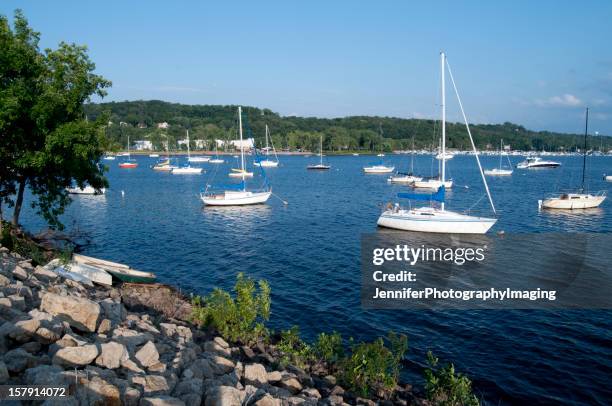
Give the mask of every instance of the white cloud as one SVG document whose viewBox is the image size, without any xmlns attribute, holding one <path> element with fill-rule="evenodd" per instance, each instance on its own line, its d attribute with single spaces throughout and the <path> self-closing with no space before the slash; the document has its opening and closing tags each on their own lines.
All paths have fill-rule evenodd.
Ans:
<svg viewBox="0 0 612 406">
<path fill-rule="evenodd" d="M 575 107 L 583 105 L 583 101 L 574 95 L 570 94 L 564 94 L 560 96 L 553 96 L 548 98 L 544 100 L 539 99 L 534 102 L 537 106 L 547 107 L 551 106 L 556 107 Z"/>
</svg>

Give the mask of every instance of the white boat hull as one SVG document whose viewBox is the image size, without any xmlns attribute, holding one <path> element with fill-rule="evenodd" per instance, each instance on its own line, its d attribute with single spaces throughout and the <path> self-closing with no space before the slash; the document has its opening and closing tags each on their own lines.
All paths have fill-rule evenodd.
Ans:
<svg viewBox="0 0 612 406">
<path fill-rule="evenodd" d="M 264 161 L 256 162 L 255 161 L 254 166 L 267 167 L 278 167 L 278 164 L 280 164 L 276 161 L 266 160 L 262 160 Z"/>
<path fill-rule="evenodd" d="M 452 188 L 453 182 L 452 180 L 447 180 L 443 182 L 439 180 L 432 179 L 428 179 L 430 180 L 426 180 L 416 181 L 411 185 L 416 188 L 434 189 L 438 189 L 443 184 L 446 189 Z"/>
<path fill-rule="evenodd" d="M 214 164 L 223 164 L 225 161 L 222 159 L 212 159 L 208 161 L 209 163 Z"/>
<path fill-rule="evenodd" d="M 225 206 L 246 205 L 261 204 L 266 202 L 269 198 L 272 192 L 271 191 L 265 192 L 235 191 L 226 191 L 219 194 L 202 194 L 201 199 L 205 205 L 214 206 Z"/>
<path fill-rule="evenodd" d="M 230 172 L 228 177 L 239 178 L 254 177 L 253 172 Z"/>
<path fill-rule="evenodd" d="M 455 157 L 454 156 L 454 155 L 450 153 L 443 154 L 439 153 L 436 155 L 436 159 L 438 160 L 442 160 L 444 158 L 445 160 L 449 160 Z"/>
<path fill-rule="evenodd" d="M 604 176 L 604 180 L 610 182 L 612 182 L 612 175 L 606 175 L 608 176 Z"/>
<path fill-rule="evenodd" d="M 562 195 L 558 197 L 550 198 L 546 199 L 541 202 L 541 207 L 547 209 L 562 209 L 569 210 L 594 208 L 599 207 L 606 197 L 605 195 L 577 194 L 568 194 L 566 195 Z"/>
<path fill-rule="evenodd" d="M 368 174 L 384 174 L 393 172 L 395 169 L 395 167 L 377 166 L 373 166 L 371 167 L 365 167 L 364 166 L 363 171 Z"/>
<path fill-rule="evenodd" d="M 88 185 L 83 188 L 68 188 L 66 189 L 68 193 L 72 194 L 93 195 L 101 195 L 105 194 L 106 189 L 102 188 L 97 190 L 91 186 Z"/>
<path fill-rule="evenodd" d="M 210 157 L 190 157 L 189 159 L 188 157 L 188 162 L 208 162 L 210 161 Z"/>
<path fill-rule="evenodd" d="M 172 174 L 179 175 L 194 175 L 201 174 L 203 169 L 201 168 L 185 167 L 187 168 L 176 168 L 172 170 Z"/>
<path fill-rule="evenodd" d="M 393 183 L 401 183 L 408 184 L 422 180 L 422 177 L 407 175 L 405 176 L 393 176 L 389 177 L 388 182 Z"/>
<path fill-rule="evenodd" d="M 484 234 L 496 223 L 497 219 L 471 216 L 461 214 L 449 211 L 443 211 L 438 209 L 426 207 L 422 208 L 407 210 L 402 209 L 385 211 L 379 218 L 377 224 L 382 227 L 406 231 L 433 233 L 474 234 Z"/>
<path fill-rule="evenodd" d="M 484 174 L 490 176 L 508 176 L 512 175 L 513 171 L 512 170 L 496 169 L 492 169 L 490 170 L 484 170 Z"/>
</svg>

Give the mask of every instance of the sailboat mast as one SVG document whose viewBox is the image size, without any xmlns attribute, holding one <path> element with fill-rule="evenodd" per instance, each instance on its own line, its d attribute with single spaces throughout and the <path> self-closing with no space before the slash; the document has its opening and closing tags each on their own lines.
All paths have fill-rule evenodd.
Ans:
<svg viewBox="0 0 612 406">
<path fill-rule="evenodd" d="M 189 161 L 190 155 L 190 147 L 189 130 L 187 129 L 186 128 L 187 145 L 188 159 Z"/>
<path fill-rule="evenodd" d="M 127 141 L 127 149 L 128 157 L 130 157 L 130 139 L 128 134 Z"/>
<path fill-rule="evenodd" d="M 440 54 L 441 58 L 441 92 L 442 114 L 442 127 L 441 150 L 442 155 L 441 172 L 441 176 L 442 186 L 445 182 L 445 162 L 446 158 L 445 153 L 445 131 L 446 115 L 445 92 L 445 55 L 442 51 Z M 444 210 L 445 203 L 443 201 L 441 204 L 441 209 Z"/>
<path fill-rule="evenodd" d="M 502 167 L 502 155 L 503 151 L 502 153 L 503 147 L 503 139 L 501 139 L 500 144 L 500 155 L 499 168 L 501 171 Z"/>
<path fill-rule="evenodd" d="M 266 151 L 266 157 L 270 156 L 269 155 L 268 138 L 268 126 L 266 123 L 265 128 L 265 133 Z"/>
<path fill-rule="evenodd" d="M 584 141 L 583 162 L 582 179 L 581 192 L 584 192 L 585 188 L 585 177 L 586 161 L 587 145 L 588 123 L 589 109 L 587 106 L 586 111 L 585 130 Z"/>
<path fill-rule="evenodd" d="M 320 136 L 320 165 L 324 164 L 323 163 L 322 158 L 322 136 Z"/>
<path fill-rule="evenodd" d="M 242 125 L 241 112 L 241 108 L 239 105 L 238 109 L 239 117 L 239 135 L 240 139 L 241 159 L 241 169 L 243 172 L 245 171 L 244 156 L 243 138 Z"/>
</svg>

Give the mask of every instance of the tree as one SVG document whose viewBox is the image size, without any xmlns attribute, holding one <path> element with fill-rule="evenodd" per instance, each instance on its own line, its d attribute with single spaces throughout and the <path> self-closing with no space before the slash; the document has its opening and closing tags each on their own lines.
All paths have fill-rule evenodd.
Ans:
<svg viewBox="0 0 612 406">
<path fill-rule="evenodd" d="M 0 175 L 1 195 L 14 205 L 12 224 L 18 227 L 25 189 L 29 187 L 35 199 L 32 204 L 51 226 L 63 227 L 58 218 L 70 201 L 65 189 L 75 181 L 80 187 L 87 183 L 96 188 L 108 186 L 98 159 L 103 155 L 104 137 L 103 126 L 108 122 L 108 116 L 101 114 L 95 122 L 88 122 L 85 116 L 83 106 L 94 94 L 103 97 L 110 82 L 94 73 L 95 66 L 88 57 L 86 47 L 62 42 L 56 50 L 47 49 L 41 51 L 38 45 L 40 34 L 31 29 L 21 11 L 16 10 L 13 30 L 5 17 L 0 17 L 0 70 L 2 76 L 0 82 L 0 152 L 2 156 Z M 14 198 L 8 194 L 16 191 Z"/>
</svg>

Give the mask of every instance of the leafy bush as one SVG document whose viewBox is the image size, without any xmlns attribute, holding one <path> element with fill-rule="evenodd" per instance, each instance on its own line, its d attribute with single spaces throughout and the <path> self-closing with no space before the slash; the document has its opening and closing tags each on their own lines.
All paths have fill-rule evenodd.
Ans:
<svg viewBox="0 0 612 406">
<path fill-rule="evenodd" d="M 426 381 L 425 387 L 428 399 L 436 405 L 445 406 L 478 406 L 479 402 L 477 398 L 472 392 L 471 382 L 469 378 L 459 373 L 455 373 L 455 369 L 452 363 L 442 367 L 438 367 L 438 358 L 433 355 L 430 350 L 427 355 L 429 368 L 426 369 L 424 374 Z"/>
<path fill-rule="evenodd" d="M 317 341 L 313 344 L 312 352 L 319 362 L 323 361 L 327 362 L 330 367 L 335 364 L 344 357 L 344 353 L 343 340 L 340 334 L 334 331 L 332 334 L 320 333 L 317 338 Z"/>
<path fill-rule="evenodd" d="M 340 378 L 351 390 L 365 397 L 370 395 L 373 391 L 393 389 L 397 383 L 400 370 L 400 362 L 407 350 L 407 337 L 390 332 L 388 336 L 389 346 L 386 346 L 382 337 L 372 342 L 362 342 L 351 346 L 351 354 L 340 363 Z"/>
<path fill-rule="evenodd" d="M 301 368 L 304 368 L 307 364 L 313 360 L 312 348 L 300 338 L 299 328 L 298 326 L 294 326 L 289 329 L 281 332 L 281 339 L 277 345 L 278 350 L 281 352 L 280 363 L 283 367 L 289 364 L 292 364 Z"/>
<path fill-rule="evenodd" d="M 267 336 L 268 332 L 264 324 L 269 318 L 271 301 L 269 284 L 264 280 L 259 280 L 256 287 L 255 281 L 239 273 L 234 288 L 235 299 L 228 292 L 218 288 L 214 289 L 212 293 L 204 298 L 196 297 L 192 300 L 193 307 L 192 320 L 199 324 L 216 329 L 219 334 L 226 339 L 233 342 L 241 342 L 245 344 L 251 344 Z"/>
</svg>

